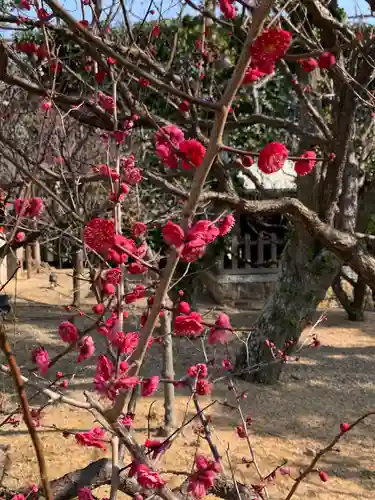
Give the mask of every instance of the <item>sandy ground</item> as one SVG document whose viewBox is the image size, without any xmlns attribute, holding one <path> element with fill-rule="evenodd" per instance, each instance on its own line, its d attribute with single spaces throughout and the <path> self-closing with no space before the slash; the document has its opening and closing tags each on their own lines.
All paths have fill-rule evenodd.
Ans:
<svg viewBox="0 0 375 500">
<path fill-rule="evenodd" d="M 342 310 L 330 310 L 328 320 L 317 330 L 323 346 L 318 349 L 309 349 L 299 363 L 287 366 L 281 382 L 273 387 L 240 384 L 240 390 L 247 390 L 249 396 L 243 403 L 243 411 L 253 417 L 251 437 L 260 469 L 265 476 L 285 459 L 295 476 L 299 469 L 310 462 L 312 453 L 329 442 L 338 431 L 340 421 L 350 422 L 375 406 L 374 378 L 375 348 L 375 314 L 368 312 L 365 324 L 354 324 L 347 321 Z M 30 354 L 33 347 L 42 344 L 47 348 L 51 356 L 62 349 L 57 333 L 57 326 L 61 320 L 70 316 L 61 306 L 69 303 L 71 295 L 71 278 L 59 271 L 59 286 L 52 292 L 48 287 L 48 270 L 30 280 L 20 277 L 9 286 L 7 291 L 16 297 L 14 306 L 17 319 L 15 323 L 7 323 L 8 333 L 19 363 L 30 366 Z M 336 451 L 327 455 L 320 465 L 329 475 L 329 482 L 321 483 L 316 473 L 311 475 L 294 498 L 328 500 L 374 499 L 375 479 L 374 445 L 375 439 L 375 419 L 366 421 L 341 440 Z M 50 478 L 56 478 L 107 454 L 103 451 L 78 447 L 72 437 L 64 438 L 61 431 L 65 429 L 73 431 L 90 429 L 94 425 L 94 417 L 85 411 L 60 405 L 44 410 L 40 433 L 48 462 Z M 226 450 L 229 449 L 231 463 L 238 479 L 249 484 L 258 482 L 253 469 L 242 464 L 242 457 L 250 457 L 245 441 L 238 439 L 234 428 L 240 423 L 237 413 L 216 404 L 210 412 L 216 440 L 226 463 Z M 17 429 L 8 424 L 0 428 L 0 444 L 10 444 L 11 465 L 5 480 L 6 486 L 17 487 L 38 481 L 38 469 L 32 446 L 25 428 L 22 423 Z M 195 421 L 173 445 L 160 465 L 160 470 L 173 487 L 181 482 L 181 476 L 171 476 L 167 470 L 190 471 L 197 444 L 196 425 Z M 162 391 L 158 391 L 155 397 L 142 399 L 137 408 L 135 425 L 140 442 L 147 437 L 147 416 L 152 400 L 151 437 L 162 421 L 163 409 Z M 197 344 L 175 342 L 176 372 L 182 376 L 190 364 L 202 361 L 202 355 Z M 80 367 L 65 393 L 83 400 L 82 390 L 89 389 L 95 368 L 89 361 Z M 4 415 L 17 404 L 10 380 L 6 376 L 0 375 L 1 409 Z M 268 487 L 271 500 L 282 500 L 293 483 L 290 478 L 278 476 L 275 484 Z M 229 310 L 232 324 L 238 327 L 249 327 L 252 323 L 255 314 L 242 310 Z M 154 346 L 145 371 L 155 374 L 159 374 L 161 354 L 159 346 Z M 55 369 L 71 375 L 76 369 L 76 353 L 60 361 Z M 231 401 L 232 396 L 225 383 L 216 385 L 212 398 Z M 187 402 L 187 393 L 179 389 L 176 404 L 178 418 L 182 418 Z M 202 452 L 208 449 L 201 439 L 197 446 Z M 90 298 L 82 309 L 90 311 Z M 211 398 L 202 398 L 202 405 L 210 402 Z M 98 340 L 97 352 L 102 348 Z"/>
</svg>

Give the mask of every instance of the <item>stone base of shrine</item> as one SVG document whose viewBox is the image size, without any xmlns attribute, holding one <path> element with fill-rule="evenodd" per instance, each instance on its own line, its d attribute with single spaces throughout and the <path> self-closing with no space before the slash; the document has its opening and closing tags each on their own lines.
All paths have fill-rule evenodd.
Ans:
<svg viewBox="0 0 375 500">
<path fill-rule="evenodd" d="M 243 308 L 249 310 L 258 310 L 262 309 L 267 298 L 272 292 L 275 286 L 278 276 L 278 272 L 263 273 L 255 274 L 217 274 L 206 271 L 201 281 L 204 285 L 205 290 L 216 303 L 221 306 L 229 306 Z M 319 305 L 318 309 L 323 310 L 340 308 L 342 307 L 336 298 L 332 288 L 329 288 L 325 298 Z M 368 287 L 366 294 L 364 308 L 367 311 L 374 311 L 375 305 L 371 291 Z M 344 289 L 351 300 L 352 298 L 352 288 L 348 283 L 344 283 Z"/>
<path fill-rule="evenodd" d="M 216 274 L 206 271 L 203 280 L 207 291 L 211 295 L 215 302 L 221 305 L 229 305 L 239 307 L 243 307 L 249 310 L 258 310 L 262 308 L 268 296 L 272 291 L 276 283 L 278 276 L 278 272 L 263 273 L 255 274 Z"/>
</svg>

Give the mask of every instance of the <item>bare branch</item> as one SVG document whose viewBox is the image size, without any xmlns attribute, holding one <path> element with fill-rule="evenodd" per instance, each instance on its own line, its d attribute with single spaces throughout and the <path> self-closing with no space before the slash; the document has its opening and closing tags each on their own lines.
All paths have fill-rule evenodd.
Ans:
<svg viewBox="0 0 375 500">
<path fill-rule="evenodd" d="M 0 318 L 0 346 L 8 362 L 18 394 L 19 399 L 23 412 L 23 417 L 33 444 L 37 458 L 41 480 L 46 498 L 48 500 L 52 500 L 53 498 L 52 493 L 48 479 L 47 468 L 41 441 L 35 428 L 31 414 L 25 389 L 20 370 L 18 366 L 14 355 L 8 342 L 3 321 Z"/>
</svg>

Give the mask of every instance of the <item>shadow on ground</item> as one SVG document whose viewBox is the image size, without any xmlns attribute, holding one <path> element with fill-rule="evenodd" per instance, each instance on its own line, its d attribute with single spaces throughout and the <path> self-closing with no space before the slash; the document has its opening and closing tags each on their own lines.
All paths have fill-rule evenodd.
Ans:
<svg viewBox="0 0 375 500">
<path fill-rule="evenodd" d="M 238 382 L 238 391 L 247 391 L 247 399 L 242 402 L 244 413 L 253 417 L 252 438 L 263 462 L 270 468 L 286 457 L 291 466 L 299 467 L 311 460 L 311 453 L 328 443 L 338 433 L 340 421 L 350 422 L 375 406 L 374 370 L 375 366 L 375 313 L 367 313 L 367 322 L 359 324 L 348 322 L 343 311 L 328 311 L 328 320 L 316 330 L 323 345 L 318 349 L 308 349 L 299 363 L 287 365 L 280 382 L 270 388 Z M 323 462 L 324 469 L 336 479 L 324 486 L 325 493 L 311 498 L 372 498 L 363 494 L 375 488 L 375 470 L 373 459 L 375 440 L 375 417 L 362 423 L 339 443 L 337 450 L 329 454 Z M 63 348 L 57 332 L 58 323 L 71 317 L 71 313 L 63 310 L 60 304 L 49 304 L 31 299 L 23 299 L 16 304 L 17 322 L 7 324 L 9 338 L 20 365 L 31 367 L 30 358 L 32 349 L 41 343 L 49 352 L 51 358 Z M 220 404 L 226 401 L 235 402 L 234 396 L 224 381 L 216 385 L 212 397 L 219 401 L 210 411 L 214 426 L 231 444 L 234 460 L 240 474 L 247 475 L 247 470 L 241 463 L 242 455 L 249 455 L 243 442 L 236 435 L 235 428 L 240 422 L 238 413 Z M 83 390 L 92 390 L 92 380 L 96 368 L 89 360 L 77 366 L 77 352 L 71 352 L 56 364 L 46 378 L 52 381 L 57 370 L 75 376 L 65 393 L 83 399 Z M 176 378 L 183 376 L 189 366 L 204 361 L 200 343 L 175 339 L 174 346 Z M 145 376 L 160 374 L 162 363 L 161 345 L 153 344 L 142 372 Z M 257 314 L 245 311 L 230 311 L 232 325 L 239 328 L 251 327 Z M 145 416 L 152 401 L 157 400 L 157 413 L 162 412 L 162 389 L 153 397 L 142 400 L 141 416 L 137 425 L 144 432 Z M 10 402 L 7 407 L 15 405 L 13 385 L 8 377 L 1 375 L 2 391 Z M 215 360 L 217 374 L 221 373 L 221 360 L 228 355 L 222 347 L 208 350 L 208 357 Z M 8 426 L 0 429 L 0 437 L 24 436 L 24 428 L 13 429 Z M 187 394 L 184 389 L 177 390 L 179 414 L 183 412 Z M 189 431 L 183 444 L 193 452 L 196 440 L 195 434 Z M 69 421 L 66 426 L 80 431 L 91 426 L 82 418 L 73 427 Z M 105 351 L 104 339 L 94 333 L 97 353 Z M 83 328 L 91 322 L 85 318 L 77 317 L 77 326 Z M 46 429 L 46 434 L 54 434 L 57 429 Z M 39 405 L 43 398 L 36 398 L 34 403 Z M 202 406 L 211 400 L 202 398 Z M 83 310 L 89 312 L 91 308 L 87 304 Z M 361 492 L 355 491 L 356 485 L 360 485 Z M 33 394 L 33 389 L 28 389 L 29 396 Z M 159 425 L 151 421 L 151 427 Z M 346 482 L 340 484 L 340 477 Z"/>
</svg>

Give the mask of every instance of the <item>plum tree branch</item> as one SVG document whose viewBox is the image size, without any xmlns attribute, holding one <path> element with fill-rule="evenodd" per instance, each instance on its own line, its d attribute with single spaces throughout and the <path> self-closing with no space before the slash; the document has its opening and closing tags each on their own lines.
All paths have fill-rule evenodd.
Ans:
<svg viewBox="0 0 375 500">
<path fill-rule="evenodd" d="M 46 0 L 46 4 L 52 9 L 57 16 L 65 22 L 74 33 L 79 33 L 80 37 L 77 36 L 76 41 L 79 45 L 84 46 L 88 43 L 94 47 L 102 54 L 116 59 L 118 67 L 131 71 L 138 77 L 146 79 L 155 85 L 159 89 L 164 91 L 207 109 L 215 111 L 219 109 L 217 104 L 202 100 L 194 97 L 164 82 L 125 58 L 124 56 L 78 23 L 63 7 L 60 3 L 55 0 Z"/>
<path fill-rule="evenodd" d="M 260 216 L 282 214 L 295 221 L 301 222 L 306 229 L 312 236 L 318 240 L 344 263 L 352 268 L 375 291 L 375 258 L 367 251 L 365 247 L 354 235 L 338 230 L 321 220 L 316 213 L 309 209 L 301 202 L 294 198 L 285 198 L 273 200 L 261 200 L 251 201 L 240 198 L 236 199 L 226 193 L 208 192 L 201 196 L 202 202 L 210 200 L 222 203 L 241 213 L 248 214 L 254 216 Z"/>
<path fill-rule="evenodd" d="M 263 0 L 255 11 L 248 34 L 236 67 L 219 103 L 215 105 L 216 113 L 215 122 L 211 132 L 210 139 L 206 153 L 201 165 L 196 171 L 189 195 L 182 213 L 182 227 L 186 229 L 198 206 L 203 187 L 211 168 L 220 150 L 222 138 L 230 107 L 240 86 L 249 63 L 249 54 L 251 45 L 260 32 L 274 0 Z M 148 341 L 154 330 L 159 314 L 167 295 L 174 272 L 179 261 L 179 252 L 174 248 L 169 251 L 166 265 L 159 286 L 156 291 L 153 304 L 145 325 L 141 330 L 139 342 L 128 362 L 132 367 L 129 371 L 130 376 L 137 375 L 142 364 L 147 347 Z M 127 394 L 123 392 L 118 395 L 112 408 L 107 411 L 106 416 L 109 422 L 115 422 L 122 412 L 126 402 Z M 55 0 L 47 0 L 51 2 Z"/>
<path fill-rule="evenodd" d="M 296 491 L 301 482 L 305 479 L 307 475 L 311 473 L 314 469 L 319 460 L 326 454 L 333 449 L 336 444 L 343 436 L 345 434 L 350 431 L 360 423 L 367 418 L 371 416 L 375 415 L 375 411 L 370 411 L 360 417 L 354 422 L 349 427 L 345 432 L 342 431 L 334 437 L 334 439 L 324 448 L 319 451 L 314 457 L 310 463 L 297 478 L 288 494 L 285 498 L 285 500 L 290 500 Z"/>
<path fill-rule="evenodd" d="M 37 384 L 36 384 L 31 381 L 25 376 L 21 375 L 21 379 L 23 383 L 28 385 L 36 389 L 49 398 L 52 402 L 56 403 L 57 402 L 61 402 L 78 408 L 85 409 L 91 409 L 91 404 L 71 398 L 58 393 L 47 388 L 42 388 Z M 11 374 L 10 368 L 4 365 L 0 364 L 0 372 L 10 376 Z"/>
<path fill-rule="evenodd" d="M 332 141 L 332 135 L 330 129 L 327 124 L 324 118 L 318 110 L 312 103 L 305 94 L 301 86 L 297 81 L 293 85 L 296 92 L 300 100 L 304 105 L 309 113 L 312 119 L 320 130 L 324 135 L 327 141 Z M 294 81 L 293 75 L 285 61 L 281 60 L 280 65 L 285 74 L 287 74 L 292 81 Z"/>
<path fill-rule="evenodd" d="M 84 468 L 75 470 L 65 475 L 50 482 L 50 486 L 52 491 L 54 500 L 70 500 L 78 496 L 78 491 L 83 488 L 87 488 L 94 489 L 109 484 L 111 479 L 111 473 L 112 463 L 110 459 L 104 458 L 92 462 Z M 238 497 L 235 485 L 232 480 L 219 474 L 215 479 L 214 485 L 210 489 L 210 493 L 219 498 L 226 500 L 238 500 Z M 132 497 L 141 492 L 141 488 L 134 478 L 129 478 L 125 469 L 120 475 L 120 481 L 119 490 L 129 496 Z M 244 484 L 236 482 L 241 495 L 242 500 L 259 500 L 254 491 Z M 14 495 L 27 493 L 24 487 L 17 491 L 13 491 L 3 488 L 0 491 L 0 496 L 6 500 L 10 500 Z M 186 490 L 188 482 L 184 481 L 182 485 L 173 490 L 175 497 L 179 500 L 186 498 Z M 160 500 L 159 496 L 155 493 L 154 498 Z"/>
<path fill-rule="evenodd" d="M 36 453 L 42 485 L 47 500 L 52 500 L 52 493 L 48 479 L 47 468 L 41 441 L 35 428 L 31 414 L 27 396 L 21 374 L 15 357 L 8 342 L 3 321 L 0 318 L 0 347 L 4 354 L 8 362 L 15 386 L 16 386 L 20 403 L 22 408 L 24 421 L 26 425 Z"/>
<path fill-rule="evenodd" d="M 226 129 L 231 130 L 256 124 L 262 124 L 271 127 L 285 129 L 292 133 L 310 140 L 320 145 L 324 145 L 327 144 L 327 139 L 320 134 L 314 134 L 302 129 L 300 125 L 284 118 L 271 117 L 261 114 L 253 114 L 237 121 L 228 121 Z M 206 122 L 199 123 L 202 127 Z"/>
</svg>

